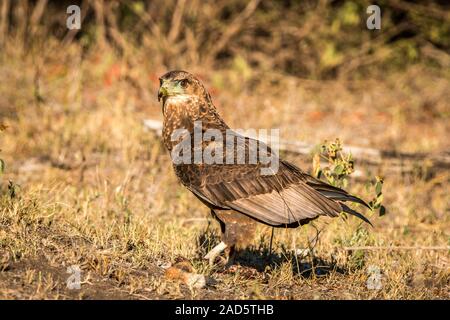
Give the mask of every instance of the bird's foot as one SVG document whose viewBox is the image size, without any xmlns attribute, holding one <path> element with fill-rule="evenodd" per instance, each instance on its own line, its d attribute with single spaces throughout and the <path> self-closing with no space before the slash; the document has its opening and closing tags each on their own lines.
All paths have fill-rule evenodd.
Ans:
<svg viewBox="0 0 450 320">
<path fill-rule="evenodd" d="M 220 267 L 225 271 L 231 269 L 234 265 L 234 258 L 227 255 L 225 256 L 219 256 L 218 258 L 220 259 L 217 264 Z"/>
</svg>

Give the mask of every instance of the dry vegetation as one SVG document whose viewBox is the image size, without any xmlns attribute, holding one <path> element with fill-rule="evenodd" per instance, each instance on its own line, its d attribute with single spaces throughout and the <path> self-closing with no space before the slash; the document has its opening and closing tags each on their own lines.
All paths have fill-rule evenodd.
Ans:
<svg viewBox="0 0 450 320">
<path fill-rule="evenodd" d="M 250 1 L 247 9 L 232 5 L 180 1 L 168 3 L 167 9 L 157 0 L 147 7 L 141 1 L 87 1 L 86 30 L 79 34 L 63 34 L 65 21 L 64 6 L 47 5 L 45 1 L 2 1 L 2 10 L 11 10 L 10 21 L 0 23 L 0 122 L 7 128 L 0 132 L 0 157 L 6 162 L 6 169 L 0 180 L 0 299 L 118 298 L 123 299 L 222 298 L 253 299 L 449 299 L 450 279 L 449 259 L 450 229 L 448 188 L 450 175 L 447 169 L 426 175 L 426 163 L 418 163 L 414 174 L 385 176 L 386 164 L 374 169 L 355 164 L 366 173 L 363 178 L 349 181 L 349 190 L 369 201 L 373 195 L 370 176 L 382 175 L 385 182 L 383 188 L 386 216 L 367 212 L 375 227 L 371 228 L 354 219 L 321 219 L 313 225 L 293 230 L 276 230 L 272 255 L 267 257 L 271 229 L 261 227 L 253 246 L 239 253 L 239 266 L 230 270 L 212 269 L 200 257 L 218 241 L 218 228 L 203 205 L 177 183 L 169 158 L 158 136 L 143 129 L 142 120 L 146 118 L 161 119 L 160 106 L 156 100 L 157 78 L 168 69 L 181 67 L 199 75 L 207 85 L 219 110 L 230 126 L 237 128 L 280 128 L 281 138 L 319 143 L 339 137 L 345 144 L 411 152 L 436 153 L 449 150 L 450 80 L 447 53 L 436 46 L 421 38 L 414 42 L 418 55 L 413 62 L 395 66 L 398 48 L 387 45 L 397 29 L 385 27 L 394 33 L 371 44 L 364 29 L 353 39 L 333 38 L 333 32 L 346 25 L 332 27 L 334 19 L 345 22 L 345 13 L 353 12 L 352 2 L 338 2 L 338 13 L 325 23 L 317 17 L 336 9 L 326 1 L 292 9 L 274 30 L 286 30 L 286 37 L 281 33 L 268 34 L 259 29 L 264 23 L 278 21 L 281 9 L 261 7 L 259 1 Z M 210 276 L 211 282 L 205 289 L 193 289 L 165 277 L 161 264 L 174 261 L 180 257 L 188 258 L 197 272 Z M 82 270 L 81 290 L 66 289 L 67 267 L 78 264 Z M 120 22 L 118 11 L 124 3 L 135 10 L 136 22 L 133 32 L 127 33 L 127 25 Z M 378 266 L 382 273 L 382 290 L 369 290 L 366 285 L 371 266 Z M 328 62 L 320 58 L 321 49 L 331 37 L 341 44 L 342 52 L 336 56 L 328 49 Z M 313 159 L 285 155 L 295 163 L 310 171 Z M 265 40 L 250 42 L 248 29 L 269 38 L 272 46 Z M 302 42 L 296 64 L 289 64 L 296 51 L 288 46 L 296 41 Z M 304 256 L 295 254 L 296 250 L 312 247 L 313 254 Z M 303 24 L 288 23 L 302 14 L 308 17 Z M 194 17 L 211 29 L 206 31 L 194 23 Z M 211 43 L 224 45 L 211 53 Z M 206 15 L 216 18 L 207 25 Z M 228 28 L 224 21 L 234 21 Z M 316 240 L 316 229 L 322 230 Z"/>
</svg>

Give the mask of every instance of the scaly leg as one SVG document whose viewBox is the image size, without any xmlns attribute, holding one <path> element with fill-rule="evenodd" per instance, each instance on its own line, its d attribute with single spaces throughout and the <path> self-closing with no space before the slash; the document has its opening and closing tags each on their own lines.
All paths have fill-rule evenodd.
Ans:
<svg viewBox="0 0 450 320">
<path fill-rule="evenodd" d="M 228 246 L 225 251 L 225 256 L 224 263 L 225 269 L 227 269 L 231 267 L 234 263 L 235 257 L 236 255 L 235 244 Z"/>
</svg>

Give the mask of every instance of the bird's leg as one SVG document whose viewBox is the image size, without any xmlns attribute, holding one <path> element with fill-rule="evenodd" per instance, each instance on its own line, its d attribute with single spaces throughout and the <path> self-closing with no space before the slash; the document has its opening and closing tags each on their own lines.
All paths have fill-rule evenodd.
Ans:
<svg viewBox="0 0 450 320">
<path fill-rule="evenodd" d="M 268 257 L 271 257 L 272 252 L 272 248 L 274 233 L 274 227 L 272 227 L 270 242 L 269 249 Z"/>
<path fill-rule="evenodd" d="M 236 257 L 235 244 L 231 245 L 225 249 L 225 260 L 224 262 L 225 270 L 234 264 L 235 255 Z"/>
<path fill-rule="evenodd" d="M 209 265 L 212 267 L 217 256 L 219 256 L 227 247 L 227 245 L 222 241 L 207 253 L 204 257 L 204 259 L 209 260 Z"/>
</svg>

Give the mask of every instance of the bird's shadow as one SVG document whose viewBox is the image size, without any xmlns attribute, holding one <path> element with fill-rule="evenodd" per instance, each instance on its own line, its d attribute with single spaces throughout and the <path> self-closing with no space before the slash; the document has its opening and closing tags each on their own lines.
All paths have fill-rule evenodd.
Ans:
<svg viewBox="0 0 450 320">
<path fill-rule="evenodd" d="M 296 255 L 290 250 L 282 248 L 281 253 L 277 252 L 269 252 L 269 248 L 266 241 L 262 238 L 258 246 L 252 246 L 236 250 L 236 254 L 234 264 L 244 267 L 254 269 L 259 272 L 264 272 L 270 270 L 274 271 L 281 267 L 283 263 L 288 262 L 292 265 L 292 273 L 303 278 L 311 278 L 321 276 L 325 276 L 331 273 L 338 273 L 344 275 L 349 273 L 349 270 L 332 259 L 328 259 L 313 255 L 309 255 L 305 257 L 300 257 Z M 198 259 L 202 259 L 211 249 L 221 241 L 219 236 L 210 228 L 206 228 L 197 236 L 197 245 Z"/>
</svg>

